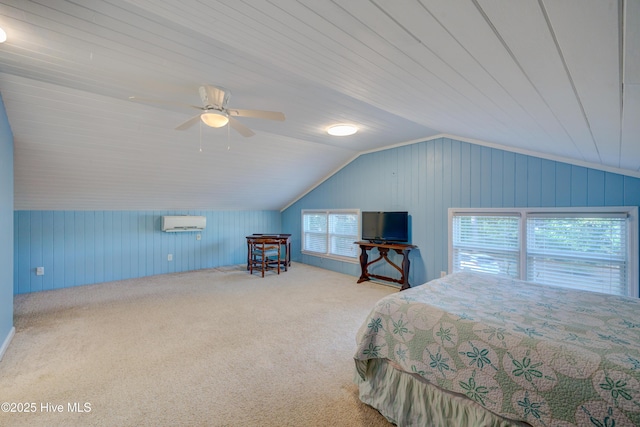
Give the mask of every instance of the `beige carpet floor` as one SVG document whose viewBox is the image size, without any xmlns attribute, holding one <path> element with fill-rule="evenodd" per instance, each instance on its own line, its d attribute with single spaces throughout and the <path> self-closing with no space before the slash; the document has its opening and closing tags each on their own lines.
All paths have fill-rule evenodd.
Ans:
<svg viewBox="0 0 640 427">
<path fill-rule="evenodd" d="M 16 333 L 0 365 L 0 403 L 7 401 L 16 412 L 0 412 L 1 426 L 390 426 L 382 415 L 359 401 L 353 380 L 356 331 L 376 301 L 397 290 L 375 283 L 356 284 L 355 277 L 296 263 L 287 273 L 250 276 L 242 266 L 179 273 L 22 295 L 15 297 L 15 321 Z"/>
</svg>

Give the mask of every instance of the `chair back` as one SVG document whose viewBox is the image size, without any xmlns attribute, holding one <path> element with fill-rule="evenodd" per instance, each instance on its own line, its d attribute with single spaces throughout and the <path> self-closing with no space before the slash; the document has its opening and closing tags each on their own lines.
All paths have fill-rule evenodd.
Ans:
<svg viewBox="0 0 640 427">
<path fill-rule="evenodd" d="M 253 274 L 253 270 L 256 269 L 261 272 L 263 277 L 266 270 L 273 269 L 277 270 L 277 273 L 280 274 L 281 256 L 281 244 L 280 240 L 269 237 L 257 237 L 250 240 L 251 248 L 249 263 L 249 268 L 250 274 Z"/>
<path fill-rule="evenodd" d="M 279 249 L 280 244 L 279 240 L 267 237 L 260 237 L 252 240 L 252 245 L 257 249 L 264 250 L 262 251 L 269 250 L 274 250 Z"/>
</svg>

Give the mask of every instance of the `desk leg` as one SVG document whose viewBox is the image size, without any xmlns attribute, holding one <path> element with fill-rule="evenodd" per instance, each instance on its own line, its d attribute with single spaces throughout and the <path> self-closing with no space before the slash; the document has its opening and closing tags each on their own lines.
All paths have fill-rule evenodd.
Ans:
<svg viewBox="0 0 640 427">
<path fill-rule="evenodd" d="M 410 288 L 409 280 L 409 276 L 410 262 L 408 256 L 408 251 L 403 251 L 402 271 L 403 281 L 402 285 L 401 290 L 404 290 Z"/>
<path fill-rule="evenodd" d="M 367 250 L 363 247 L 361 245 L 361 254 L 359 260 L 360 260 L 361 270 L 361 275 L 357 283 L 361 283 L 361 282 L 370 280 L 369 275 L 368 277 L 367 265 L 368 259 Z"/>
</svg>

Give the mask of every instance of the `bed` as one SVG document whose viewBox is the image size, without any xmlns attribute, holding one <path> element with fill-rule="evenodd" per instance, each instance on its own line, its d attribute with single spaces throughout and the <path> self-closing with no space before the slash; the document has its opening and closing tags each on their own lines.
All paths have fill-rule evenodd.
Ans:
<svg viewBox="0 0 640 427">
<path fill-rule="evenodd" d="M 640 425 L 640 300 L 636 299 L 523 282 L 507 277 L 481 273 L 459 272 L 383 298 L 374 307 L 358 332 L 355 359 L 355 377 L 361 401 L 375 408 L 391 422 L 403 426 L 567 426 L 615 427 Z"/>
</svg>

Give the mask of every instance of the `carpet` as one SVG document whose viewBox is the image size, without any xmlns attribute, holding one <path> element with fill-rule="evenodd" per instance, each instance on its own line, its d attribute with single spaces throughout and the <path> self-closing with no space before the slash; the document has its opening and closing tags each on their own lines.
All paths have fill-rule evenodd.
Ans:
<svg viewBox="0 0 640 427">
<path fill-rule="evenodd" d="M 354 380 L 355 333 L 376 301 L 398 289 L 370 282 L 357 284 L 355 277 L 296 263 L 285 273 L 252 276 L 241 266 L 169 274 L 15 296 L 15 335 L 0 365 L 0 402 L 16 412 L 0 412 L 0 426 L 390 426 L 378 412 L 359 401 Z"/>
</svg>

